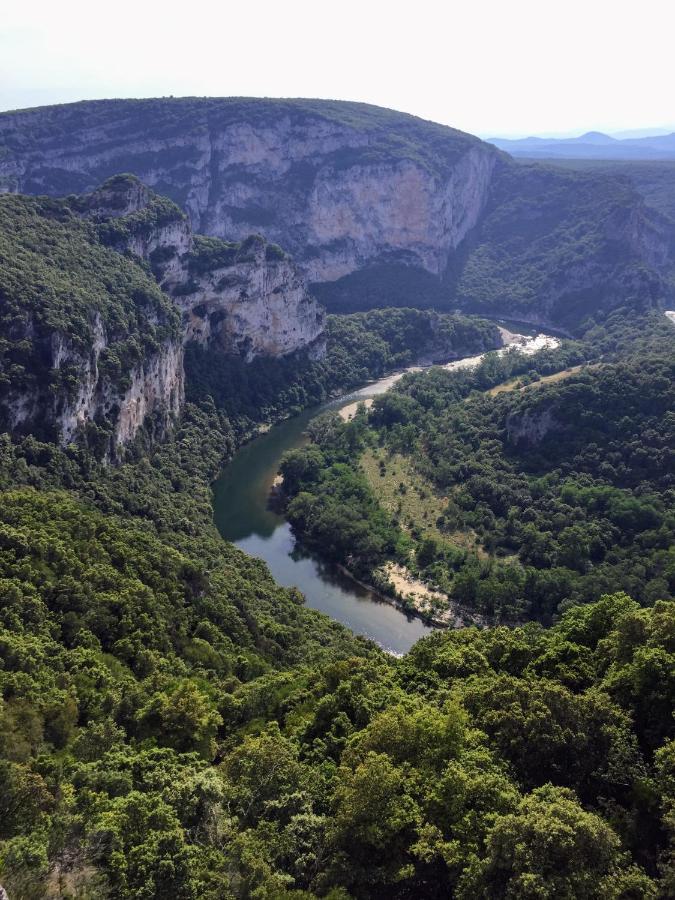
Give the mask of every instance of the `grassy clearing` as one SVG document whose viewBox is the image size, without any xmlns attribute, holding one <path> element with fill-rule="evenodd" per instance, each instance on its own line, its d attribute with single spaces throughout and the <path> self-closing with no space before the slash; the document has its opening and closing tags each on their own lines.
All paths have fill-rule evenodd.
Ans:
<svg viewBox="0 0 675 900">
<path fill-rule="evenodd" d="M 409 533 L 415 528 L 443 540 L 448 540 L 438 529 L 436 522 L 443 512 L 447 504 L 447 498 L 441 498 L 434 495 L 431 485 L 415 471 L 409 459 L 399 454 L 392 455 L 381 449 L 368 449 L 362 457 L 360 463 L 370 485 L 383 508 L 397 517 L 403 529 Z"/>
<path fill-rule="evenodd" d="M 382 449 L 368 449 L 361 458 L 360 465 L 382 508 L 395 516 L 406 533 L 431 536 L 443 543 L 470 550 L 483 557 L 488 555 L 480 545 L 474 532 L 449 532 L 440 530 L 436 523 L 447 506 L 448 498 L 435 495 L 433 486 L 416 471 L 410 459 L 399 454 L 390 454 Z"/>
<path fill-rule="evenodd" d="M 494 396 L 499 394 L 516 390 L 525 390 L 529 388 L 535 388 L 547 384 L 559 382 L 567 378 L 584 370 L 589 370 L 597 368 L 598 364 L 591 365 L 579 365 L 565 369 L 553 374 L 541 377 L 538 381 L 523 385 L 521 378 L 516 378 L 498 385 L 485 392 L 490 396 Z"/>
<path fill-rule="evenodd" d="M 443 531 L 435 524 L 447 506 L 448 498 L 438 496 L 433 485 L 421 476 L 415 469 L 412 459 L 398 454 L 392 454 L 381 448 L 370 448 L 361 457 L 360 466 L 383 509 L 395 516 L 404 531 L 416 539 L 423 535 L 435 538 L 442 544 L 451 545 L 472 552 L 480 558 L 490 557 L 473 530 L 451 532 Z M 558 382 L 582 371 L 598 368 L 599 364 L 574 366 L 541 378 L 537 381 L 524 385 L 519 377 L 490 388 L 486 393 L 491 396 L 516 390 L 524 390 Z M 348 420 L 355 411 L 359 403 L 354 403 L 340 411 L 343 419 Z M 517 563 L 519 559 L 515 557 L 502 558 L 502 562 Z"/>
</svg>

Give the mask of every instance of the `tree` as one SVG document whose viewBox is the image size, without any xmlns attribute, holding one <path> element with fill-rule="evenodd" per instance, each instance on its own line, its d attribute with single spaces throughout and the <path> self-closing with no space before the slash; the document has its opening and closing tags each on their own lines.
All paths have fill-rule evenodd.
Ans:
<svg viewBox="0 0 675 900">
<path fill-rule="evenodd" d="M 608 897 L 626 896 L 621 887 L 625 867 L 618 837 L 610 827 L 595 814 L 584 811 L 570 790 L 545 785 L 523 798 L 516 812 L 498 817 L 488 836 L 485 855 L 472 866 L 461 879 L 458 897 L 462 900 L 509 898 L 534 898 L 546 900 L 604 900 Z M 653 884 L 643 875 L 637 882 L 638 892 L 632 895 L 639 898 L 653 896 Z"/>
<path fill-rule="evenodd" d="M 173 747 L 182 752 L 197 750 L 205 759 L 212 759 L 215 753 L 215 738 L 218 728 L 223 722 L 222 718 L 206 695 L 192 681 L 185 679 L 170 694 L 159 692 L 153 695 L 147 704 L 138 713 L 139 722 L 146 733 L 156 737 L 160 744 Z"/>
<path fill-rule="evenodd" d="M 387 884 L 409 876 L 413 870 L 409 849 L 421 817 L 419 806 L 411 794 L 404 771 L 396 767 L 386 754 L 370 752 L 354 770 L 344 767 L 340 770 L 334 796 L 333 844 L 340 853 L 338 866 L 345 886 L 358 885 L 361 893 L 368 884 Z"/>
</svg>

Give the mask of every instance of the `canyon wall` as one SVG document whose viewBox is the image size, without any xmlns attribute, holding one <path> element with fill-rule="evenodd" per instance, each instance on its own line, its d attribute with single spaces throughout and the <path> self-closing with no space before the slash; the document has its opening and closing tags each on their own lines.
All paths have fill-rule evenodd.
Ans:
<svg viewBox="0 0 675 900">
<path fill-rule="evenodd" d="M 189 340 L 252 360 L 257 355 L 281 356 L 301 350 L 316 358 L 325 351 L 324 311 L 308 293 L 305 279 L 285 252 L 256 235 L 237 243 L 193 236 L 187 216 L 172 202 L 155 194 L 131 175 L 113 177 L 95 191 L 58 200 L 10 195 L 0 198 L 0 317 L 6 341 L 0 348 L 0 430 L 38 435 L 66 445 L 82 437 L 107 457 L 117 459 L 144 425 L 154 438 L 163 436 L 179 413 L 184 397 L 183 347 Z"/>
<path fill-rule="evenodd" d="M 100 238 L 119 252 L 129 252 L 149 262 L 156 280 L 183 314 L 183 344 L 192 341 L 230 353 L 235 353 L 250 361 L 258 355 L 283 356 L 303 349 L 316 358 L 324 353 L 325 312 L 309 294 L 305 277 L 285 251 L 258 235 L 250 235 L 239 243 L 194 235 L 186 215 L 173 203 L 151 191 L 133 176 L 124 175 L 111 178 L 99 189 L 81 199 L 80 214 L 98 223 Z"/>
<path fill-rule="evenodd" d="M 360 104 L 300 101 L 166 99 L 153 101 L 100 101 L 0 115 L 0 188 L 25 192 L 58 194 L 90 188 L 115 172 L 130 172 L 186 209 L 195 231 L 238 241 L 255 231 L 289 250 L 311 281 L 334 280 L 376 260 L 398 260 L 442 275 L 450 255 L 481 217 L 498 151 L 472 136 L 412 117 Z M 45 126 L 58 121 L 58 131 Z"/>
<path fill-rule="evenodd" d="M 517 163 L 491 145 L 451 128 L 366 104 L 333 101 L 224 98 L 165 98 L 153 100 L 93 101 L 0 114 L 0 190 L 58 195 L 89 190 L 114 173 L 131 172 L 185 210 L 194 232 L 239 243 L 255 232 L 288 251 L 330 311 L 350 311 L 390 305 L 464 309 L 576 330 L 588 317 L 622 306 L 662 305 L 671 293 L 675 225 L 645 204 L 644 199 L 625 179 Z M 282 318 L 272 312 L 265 322 L 248 307 L 263 329 L 278 329 Z M 280 342 L 286 347 L 293 333 Z"/>
</svg>

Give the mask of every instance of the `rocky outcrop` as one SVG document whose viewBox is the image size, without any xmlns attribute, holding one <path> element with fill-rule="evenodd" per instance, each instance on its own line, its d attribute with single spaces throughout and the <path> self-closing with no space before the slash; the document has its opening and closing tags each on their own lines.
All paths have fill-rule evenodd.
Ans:
<svg viewBox="0 0 675 900">
<path fill-rule="evenodd" d="M 97 447 L 104 457 L 117 459 L 147 421 L 156 439 L 166 434 L 180 410 L 184 396 L 183 349 L 182 341 L 170 339 L 132 368 L 129 374 L 121 378 L 110 377 L 104 370 L 101 357 L 112 345 L 100 315 L 95 314 L 90 322 L 91 344 L 86 353 L 75 346 L 69 336 L 55 330 L 40 352 L 49 367 L 51 380 L 47 384 L 8 390 L 0 400 L 0 426 L 13 433 L 35 433 L 44 437 L 53 438 L 62 445 L 70 444 L 91 425 L 104 427 L 105 445 Z"/>
<path fill-rule="evenodd" d="M 140 428 L 150 420 L 156 420 L 159 413 L 159 430 L 162 435 L 165 430 L 167 417 L 175 418 L 180 411 L 184 394 L 183 346 L 175 343 L 167 343 L 160 351 L 137 365 L 131 373 L 129 386 L 120 401 L 116 427 L 116 441 L 119 446 L 124 446 L 132 440 Z"/>
<path fill-rule="evenodd" d="M 153 193 L 133 176 L 116 176 L 92 193 L 56 201 L 18 196 L 0 198 L 0 316 L 5 340 L 0 347 L 0 430 L 36 435 L 66 445 L 82 437 L 104 457 L 118 459 L 143 426 L 156 438 L 165 434 L 180 411 L 184 396 L 183 348 L 190 340 L 251 360 L 258 355 L 284 355 L 301 350 L 318 357 L 324 350 L 324 311 L 309 294 L 304 277 L 280 248 L 255 235 L 240 243 L 193 236 L 186 216 L 174 203 Z"/>
<path fill-rule="evenodd" d="M 282 249 L 258 235 L 251 235 L 241 242 L 228 242 L 193 235 L 186 215 L 174 204 L 150 191 L 133 176 L 125 175 L 109 179 L 101 189 L 81 199 L 78 205 L 79 213 L 97 222 L 101 238 L 120 252 L 129 252 L 150 262 L 157 281 L 180 309 L 183 317 L 183 343 L 194 342 L 240 355 L 248 361 L 259 355 L 280 356 L 302 350 L 317 358 L 325 351 L 325 312 L 309 294 L 305 277 Z"/>
<path fill-rule="evenodd" d="M 543 441 L 546 436 L 552 432 L 561 430 L 562 426 L 555 415 L 555 411 L 550 407 L 522 412 L 515 411 L 506 418 L 506 431 L 508 440 L 515 445 L 537 445 Z"/>
<path fill-rule="evenodd" d="M 290 259 L 259 236 L 253 236 L 233 249 L 231 260 L 199 274 L 191 274 L 195 256 L 188 257 L 188 279 L 172 286 L 171 290 L 176 303 L 183 312 L 185 342 L 194 341 L 203 346 L 216 347 L 230 353 L 237 353 L 249 361 L 258 355 L 283 356 L 303 348 L 312 358 L 320 358 L 325 351 L 325 312 L 309 294 L 305 279 Z"/>
<path fill-rule="evenodd" d="M 499 154 L 494 148 L 469 135 L 409 116 L 360 104 L 308 101 L 203 100 L 103 101 L 67 105 L 49 110 L 50 123 L 59 122 L 58 137 L 54 128 L 44 129 L 45 112 L 36 109 L 0 116 L 0 183 L 5 189 L 61 194 L 69 190 L 89 189 L 114 172 L 129 171 L 179 203 L 188 213 L 195 231 L 238 241 L 256 231 L 290 251 L 312 281 L 334 280 L 374 261 L 396 259 L 442 275 L 451 254 L 477 222 L 486 203 L 493 165 Z"/>
<path fill-rule="evenodd" d="M 395 112 L 361 104 L 326 101 L 213 98 L 167 98 L 156 100 L 96 101 L 0 114 L 0 190 L 58 195 L 90 188 L 115 172 L 130 171 L 185 210 L 194 232 L 238 242 L 257 232 L 289 252 L 331 311 L 352 311 L 387 305 L 454 308 L 576 330 L 587 317 L 622 306 L 649 307 L 672 293 L 668 271 L 675 241 L 672 227 L 623 179 L 513 162 L 493 146 L 458 131 Z M 134 251 L 146 257 L 154 251 L 141 243 Z M 176 246 L 187 237 L 175 234 Z"/>
</svg>

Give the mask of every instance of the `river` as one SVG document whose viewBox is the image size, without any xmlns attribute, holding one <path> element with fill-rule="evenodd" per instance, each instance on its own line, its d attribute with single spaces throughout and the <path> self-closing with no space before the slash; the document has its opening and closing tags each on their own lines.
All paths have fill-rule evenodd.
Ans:
<svg viewBox="0 0 675 900">
<path fill-rule="evenodd" d="M 396 373 L 283 422 L 243 446 L 213 485 L 214 519 L 220 534 L 245 552 L 266 562 L 275 580 L 283 586 L 297 586 L 305 597 L 308 606 L 326 613 L 356 633 L 372 639 L 388 652 L 398 655 L 405 653 L 417 640 L 430 632 L 433 627 L 385 602 L 350 578 L 314 556 L 298 550 L 290 526 L 280 514 L 269 508 L 270 493 L 283 453 L 307 443 L 306 428 L 311 419 L 329 409 L 339 410 L 357 401 L 367 400 L 385 392 L 406 373 Z M 556 346 L 560 341 L 548 335 L 526 335 L 503 331 L 507 347 L 515 345 L 530 353 L 547 346 Z M 482 357 L 471 357 L 446 364 L 445 368 L 458 368 L 476 365 Z M 417 371 L 420 367 L 411 367 L 408 371 Z"/>
</svg>

